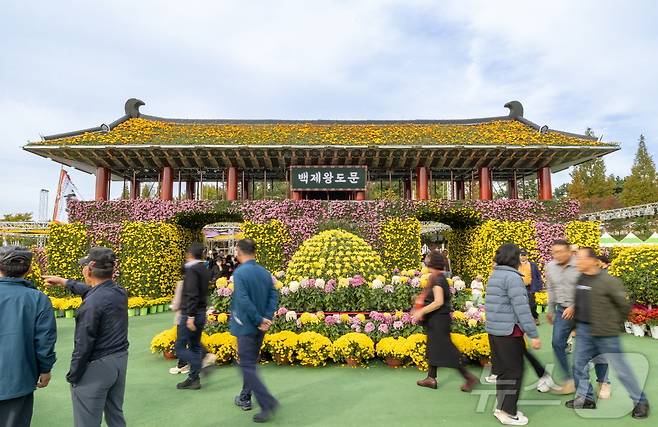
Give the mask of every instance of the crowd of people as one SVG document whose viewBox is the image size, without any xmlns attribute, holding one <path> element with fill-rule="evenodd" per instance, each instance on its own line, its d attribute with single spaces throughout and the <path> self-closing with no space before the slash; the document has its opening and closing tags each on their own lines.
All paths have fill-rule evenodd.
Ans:
<svg viewBox="0 0 658 427">
<path fill-rule="evenodd" d="M 536 350 L 542 346 L 538 331 L 539 319 L 534 296 L 544 285 L 539 267 L 528 259 L 528 253 L 514 244 L 504 244 L 496 252 L 493 271 L 486 283 L 480 275 L 471 284 L 473 299 L 478 304 L 484 297 L 487 330 L 491 350 L 492 370 L 486 381 L 496 384 L 496 403 L 494 415 L 504 425 L 526 425 L 529 419 L 517 408 L 524 374 L 524 360 L 528 360 L 539 379 L 538 391 L 574 396 L 565 406 L 576 409 L 596 409 L 596 399 L 610 398 L 608 371 L 611 365 L 634 403 L 632 418 L 646 418 L 649 414 L 649 403 L 621 348 L 620 327 L 631 308 L 622 282 L 606 272 L 608 260 L 599 258 L 592 248 L 573 248 L 565 240 L 556 240 L 552 246 L 553 260 L 545 266 L 545 285 L 548 296 L 547 320 L 552 326 L 551 345 L 561 376 L 559 385 L 529 348 Z M 251 239 L 237 241 L 235 257 L 214 254 L 209 257 L 201 244 L 192 244 L 186 251 L 182 282 L 177 286 L 172 306 L 176 311 L 177 338 L 174 346 L 180 361 L 170 373 L 187 373 L 187 378 L 176 385 L 179 390 L 199 390 L 204 367 L 212 364 L 200 342 L 208 306 L 209 283 L 222 277 L 233 277 L 234 291 L 230 311 L 230 332 L 237 337 L 239 366 L 243 377 L 243 386 L 233 403 L 244 411 L 251 410 L 253 395 L 261 411 L 252 417 L 255 422 L 267 422 L 280 406 L 260 378 L 257 368 L 264 336 L 271 326 L 278 301 L 278 295 L 270 272 L 255 261 L 256 247 Z M 51 286 L 61 286 L 82 297 L 83 302 L 76 315 L 74 348 L 66 380 L 70 383 L 75 427 L 100 426 L 102 419 L 111 427 L 126 426 L 123 407 L 128 357 L 127 292 L 112 280 L 116 257 L 110 248 L 94 247 L 80 262 L 84 283 L 59 277 L 44 276 L 45 283 Z M 1 247 L 0 252 L 0 385 L 0 427 L 23 427 L 31 424 L 35 389 L 48 386 L 55 361 L 56 324 L 50 299 L 25 278 L 30 270 L 33 253 L 24 247 Z M 461 355 L 451 340 L 451 292 L 447 279 L 450 269 L 447 253 L 431 249 L 423 260 L 430 273 L 428 283 L 414 301 L 411 316 L 426 329 L 428 372 L 426 378 L 416 382 L 420 387 L 438 389 L 438 368 L 455 368 L 465 380 L 460 390 L 470 392 L 479 382 L 466 368 Z M 568 343 L 575 333 L 576 343 L 573 364 L 569 364 Z M 595 365 L 598 386 L 595 394 L 589 375 L 590 363 Z"/>
</svg>

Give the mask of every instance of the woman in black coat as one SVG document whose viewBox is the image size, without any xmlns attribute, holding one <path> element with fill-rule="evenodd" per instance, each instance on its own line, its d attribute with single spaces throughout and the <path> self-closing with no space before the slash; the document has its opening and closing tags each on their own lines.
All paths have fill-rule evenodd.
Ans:
<svg viewBox="0 0 658 427">
<path fill-rule="evenodd" d="M 420 294 L 412 314 L 414 318 L 425 326 L 427 337 L 427 357 L 429 366 L 428 377 L 417 382 L 419 386 L 435 389 L 439 386 L 436 379 L 438 367 L 447 367 L 457 369 L 466 381 L 461 387 L 461 391 L 470 392 L 477 383 L 477 378 L 468 372 L 461 363 L 462 356 L 450 339 L 451 327 L 451 294 L 447 280 L 444 275 L 447 261 L 444 255 L 437 251 L 432 251 L 427 256 L 425 262 L 431 273 L 428 284 Z"/>
</svg>

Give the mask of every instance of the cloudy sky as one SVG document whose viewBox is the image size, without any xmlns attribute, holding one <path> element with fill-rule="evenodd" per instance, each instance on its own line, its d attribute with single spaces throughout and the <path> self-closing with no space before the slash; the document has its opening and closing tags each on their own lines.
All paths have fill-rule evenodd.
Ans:
<svg viewBox="0 0 658 427">
<path fill-rule="evenodd" d="M 39 189 L 50 189 L 52 206 L 59 168 L 57 164 L 22 151 L 21 145 L 45 135 L 108 123 L 121 116 L 125 100 L 134 96 L 147 102 L 142 112 L 162 116 L 200 118 L 391 119 L 480 117 L 507 114 L 502 104 L 515 98 L 524 104 L 526 118 L 555 129 L 580 132 L 590 125 L 604 140 L 622 143 L 623 150 L 606 158 L 609 173 L 628 174 L 639 134 L 644 133 L 653 156 L 658 156 L 658 1 L 547 1 L 543 2 L 441 1 L 193 1 L 114 0 L 110 2 L 84 1 L 8 1 L 0 15 L 0 133 L 0 213 L 38 210 Z M 93 176 L 73 171 L 71 176 L 86 198 L 93 197 Z M 559 184 L 569 177 L 563 173 L 553 179 Z"/>
</svg>

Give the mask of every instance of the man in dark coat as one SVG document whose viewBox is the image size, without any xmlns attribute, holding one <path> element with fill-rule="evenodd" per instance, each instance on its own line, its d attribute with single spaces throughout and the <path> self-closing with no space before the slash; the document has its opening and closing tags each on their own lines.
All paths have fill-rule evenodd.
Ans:
<svg viewBox="0 0 658 427">
<path fill-rule="evenodd" d="M 50 285 L 66 286 L 71 292 L 82 297 L 83 302 L 76 314 L 75 339 L 70 368 L 66 378 L 71 385 L 74 421 L 75 427 L 93 427 L 100 426 L 103 414 L 108 427 L 125 427 L 126 423 L 123 411 L 129 345 L 128 338 L 127 292 L 112 280 L 116 259 L 114 252 L 109 248 L 95 247 L 90 249 L 88 255 L 79 261 L 83 268 L 84 283 L 53 276 L 45 276 L 46 283 Z"/>
<path fill-rule="evenodd" d="M 187 379 L 177 385 L 177 389 L 186 389 L 197 390 L 201 388 L 200 373 L 202 368 L 203 350 L 201 344 L 201 336 L 206 318 L 208 288 L 211 277 L 210 270 L 206 267 L 203 257 L 204 247 L 199 243 L 194 243 L 187 249 L 183 285 L 180 306 L 181 315 L 177 329 L 177 339 L 175 345 L 175 349 L 179 359 L 186 361 L 190 366 L 190 371 Z"/>
</svg>

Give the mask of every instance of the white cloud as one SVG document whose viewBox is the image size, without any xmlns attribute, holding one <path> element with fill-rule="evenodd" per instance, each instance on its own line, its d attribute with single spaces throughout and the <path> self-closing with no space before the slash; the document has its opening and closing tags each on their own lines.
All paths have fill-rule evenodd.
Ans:
<svg viewBox="0 0 658 427">
<path fill-rule="evenodd" d="M 135 95 L 148 103 L 143 110 L 151 114 L 178 117 L 311 118 L 456 118 L 506 114 L 501 105 L 512 99 L 522 100 L 528 118 L 556 129 L 581 132 L 589 125 L 606 140 L 623 142 L 624 150 L 607 158 L 610 172 L 625 174 L 631 164 L 637 138 L 644 131 L 651 151 L 657 156 L 658 124 L 654 70 L 658 68 L 658 36 L 653 27 L 658 18 L 657 3 L 646 1 L 633 3 L 589 1 L 514 2 L 348 1 L 215 2 L 211 1 L 166 2 L 122 0 L 102 5 L 80 1 L 66 6 L 51 2 L 14 2 L 0 16 L 1 39 L 6 42 L 0 76 L 3 86 L 0 102 L 2 185 L 0 211 L 37 210 L 38 191 L 43 185 L 54 191 L 59 166 L 19 150 L 26 139 L 96 125 L 120 117 L 124 100 Z M 92 195 L 93 176 L 74 172 L 73 177 L 83 192 Z M 557 184 L 564 180 L 565 173 L 554 177 Z"/>
</svg>

